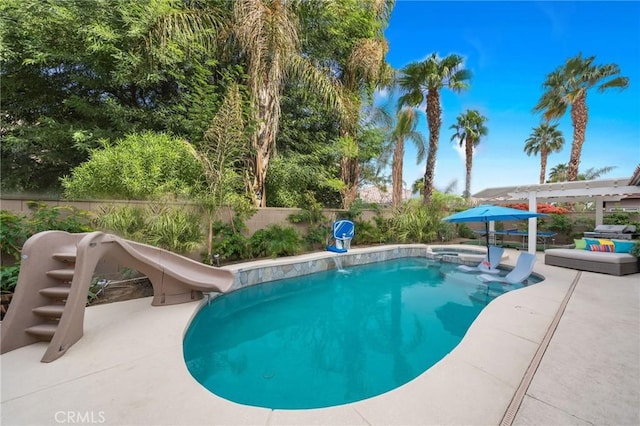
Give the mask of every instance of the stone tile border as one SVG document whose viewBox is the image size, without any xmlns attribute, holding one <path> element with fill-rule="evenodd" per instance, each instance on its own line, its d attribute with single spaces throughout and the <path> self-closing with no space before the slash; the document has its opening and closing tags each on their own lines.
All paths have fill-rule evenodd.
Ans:
<svg viewBox="0 0 640 426">
<path fill-rule="evenodd" d="M 421 257 L 448 262 L 475 265 L 485 257 L 486 247 L 471 247 L 464 245 L 442 245 L 406 244 L 352 249 L 346 253 L 339 254 L 331 252 L 318 252 L 300 256 L 271 259 L 226 266 L 224 268 L 232 271 L 235 276 L 232 291 L 237 289 L 265 282 L 301 276 L 337 268 L 371 263 L 407 257 Z M 459 251 L 458 255 L 438 254 L 437 249 L 446 249 L 449 253 Z M 473 250 L 479 254 L 467 253 Z"/>
</svg>

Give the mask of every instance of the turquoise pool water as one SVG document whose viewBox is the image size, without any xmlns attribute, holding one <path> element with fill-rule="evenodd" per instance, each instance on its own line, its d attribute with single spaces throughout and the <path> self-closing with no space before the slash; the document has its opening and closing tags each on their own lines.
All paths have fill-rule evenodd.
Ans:
<svg viewBox="0 0 640 426">
<path fill-rule="evenodd" d="M 489 301 L 506 291 L 522 287 L 480 282 L 474 274 L 458 272 L 454 264 L 418 258 L 405 258 L 348 268 L 344 273 L 334 270 L 245 288 L 214 299 L 197 313 L 184 337 L 184 356 L 188 369 L 195 379 L 214 394 L 238 403 L 275 409 L 307 409 L 338 405 L 365 399 L 396 388 L 418 376 L 445 356 L 458 344 L 473 321 Z"/>
</svg>

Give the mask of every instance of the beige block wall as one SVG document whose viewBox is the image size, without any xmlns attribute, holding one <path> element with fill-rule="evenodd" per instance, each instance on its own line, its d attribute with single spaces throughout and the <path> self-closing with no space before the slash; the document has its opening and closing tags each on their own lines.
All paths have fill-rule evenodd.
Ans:
<svg viewBox="0 0 640 426">
<path fill-rule="evenodd" d="M 122 205 L 143 206 L 147 203 L 143 201 L 75 201 L 44 199 L 24 198 L 25 199 L 13 198 L 2 198 L 0 201 L 0 209 L 17 213 L 30 214 L 29 202 L 34 201 L 44 203 L 50 207 L 63 206 L 72 206 L 84 210 L 96 213 L 99 212 L 102 207 L 110 205 Z M 256 214 L 246 221 L 247 231 L 248 235 L 251 235 L 260 229 L 266 228 L 270 225 L 275 224 L 282 226 L 293 226 L 303 233 L 306 231 L 306 225 L 302 224 L 292 224 L 287 219 L 290 215 L 301 211 L 297 208 L 279 208 L 267 207 L 269 208 L 258 208 Z M 326 209 L 322 212 L 331 222 L 337 219 L 344 218 L 344 211 L 337 209 Z M 232 216 L 229 210 L 224 209 L 219 213 L 218 218 L 226 223 L 230 222 Z M 377 213 L 373 210 L 366 210 L 362 212 L 362 220 L 371 220 Z M 186 205 L 183 203 L 172 203 L 176 205 Z M 382 212 L 386 216 L 391 214 L 388 212 Z"/>
</svg>

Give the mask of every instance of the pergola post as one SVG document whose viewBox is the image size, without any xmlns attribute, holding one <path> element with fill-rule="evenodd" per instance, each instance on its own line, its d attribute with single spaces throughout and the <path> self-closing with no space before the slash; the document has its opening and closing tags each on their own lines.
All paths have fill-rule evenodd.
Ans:
<svg viewBox="0 0 640 426">
<path fill-rule="evenodd" d="M 528 218 L 528 253 L 535 255 L 537 247 L 537 218 Z M 536 191 L 529 191 L 529 211 L 535 213 L 537 212 L 537 208 Z"/>
<path fill-rule="evenodd" d="M 595 198 L 595 226 L 602 225 L 603 223 L 604 200 L 604 197 L 598 196 L 596 197 Z"/>
<path fill-rule="evenodd" d="M 488 231 L 489 229 L 489 235 L 486 237 L 489 238 L 490 243 L 494 245 L 498 242 L 497 241 L 495 233 L 495 221 L 489 221 L 489 226 Z"/>
</svg>

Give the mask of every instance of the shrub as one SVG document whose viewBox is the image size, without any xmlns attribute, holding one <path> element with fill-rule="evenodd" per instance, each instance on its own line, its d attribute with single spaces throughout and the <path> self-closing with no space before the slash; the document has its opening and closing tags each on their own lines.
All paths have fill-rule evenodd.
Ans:
<svg viewBox="0 0 640 426">
<path fill-rule="evenodd" d="M 166 206 L 150 206 L 149 210 L 151 214 L 146 219 L 146 242 L 152 245 L 160 247 L 177 253 L 186 254 L 196 249 L 202 245 L 203 239 L 200 216 L 195 213 L 184 208 L 170 208 Z"/>
<path fill-rule="evenodd" d="M 385 242 L 386 236 L 383 231 L 383 230 L 379 228 L 375 222 L 369 221 L 355 221 L 355 235 L 352 243 L 359 244 L 379 244 Z"/>
<path fill-rule="evenodd" d="M 396 236 L 400 242 L 407 243 L 421 243 L 434 241 L 437 236 L 437 228 L 429 216 L 427 208 L 423 206 L 420 200 L 410 200 L 402 206 L 392 220 L 392 231 Z"/>
<path fill-rule="evenodd" d="M 259 257 L 267 256 L 272 257 L 284 256 L 297 254 L 301 249 L 301 239 L 297 231 L 291 227 L 284 227 L 277 225 L 271 225 L 266 228 L 256 231 L 250 239 L 251 250 L 254 256 Z"/>
<path fill-rule="evenodd" d="M 171 207 L 160 204 L 154 204 L 144 207 L 120 206 L 112 206 L 104 208 L 96 220 L 96 225 L 106 232 L 112 232 L 124 238 L 160 247 L 176 253 L 187 254 L 200 246 L 203 242 L 200 216 L 184 207 Z"/>
<path fill-rule="evenodd" d="M 13 293 L 17 284 L 20 266 L 19 264 L 15 265 L 9 266 L 4 266 L 0 267 L 0 289 L 2 293 Z"/>
<path fill-rule="evenodd" d="M 249 248 L 249 240 L 239 231 L 245 228 L 243 223 L 238 219 L 234 219 L 234 226 L 218 221 L 213 223 L 212 253 L 219 256 L 224 260 L 235 260 L 244 259 L 251 256 Z M 205 262 L 212 264 L 212 259 L 208 259 Z"/>
<path fill-rule="evenodd" d="M 544 228 L 554 232 L 568 236 L 568 237 L 572 235 L 573 229 L 573 224 L 571 219 L 565 215 L 561 214 L 551 214 L 549 218 L 549 224 L 545 221 L 541 228 L 544 227 Z"/>
<path fill-rule="evenodd" d="M 304 207 L 297 213 L 292 214 L 288 216 L 288 220 L 292 223 L 302 223 L 307 225 L 307 232 L 303 239 L 310 249 L 326 246 L 331 235 L 331 224 L 328 218 L 323 215 L 322 210 L 322 206 L 311 196 L 308 195 L 304 197 Z"/>
<path fill-rule="evenodd" d="M 140 134 L 132 133 L 114 144 L 104 143 L 104 148 L 91 151 L 91 158 L 74 169 L 71 176 L 63 177 L 62 182 L 66 196 L 70 198 L 139 199 L 157 199 L 169 194 L 180 196 L 191 194 L 195 186 L 200 185 L 202 169 L 190 144 L 182 139 L 177 139 L 162 133 L 145 132 Z"/>
<path fill-rule="evenodd" d="M 604 224 L 619 225 L 633 225 L 640 229 L 640 223 L 636 220 L 638 213 L 624 212 L 614 212 L 606 216 L 602 219 Z"/>
<path fill-rule="evenodd" d="M 562 207 L 547 203 L 537 203 L 536 210 L 538 213 L 553 214 L 564 214 L 569 212 L 569 210 L 563 207 Z M 516 209 L 528 211 L 529 207 L 528 203 L 517 203 L 519 204 L 514 204 L 506 207 L 516 208 Z"/>
<path fill-rule="evenodd" d="M 21 248 L 30 235 L 28 229 L 26 216 L 22 215 L 18 215 L 8 211 L 2 210 L 0 213 L 0 251 L 4 254 L 10 255 L 18 261 L 20 258 L 20 252 Z"/>
<path fill-rule="evenodd" d="M 93 229 L 89 212 L 69 206 L 59 206 L 49 207 L 45 203 L 29 202 L 28 205 L 31 210 L 30 216 L 15 213 L 4 210 L 0 211 L 0 251 L 13 257 L 18 261 L 23 244 L 28 238 L 37 233 L 50 230 L 58 230 L 73 233 L 89 232 Z"/>
<path fill-rule="evenodd" d="M 396 213 L 391 221 L 391 225 L 390 232 L 397 237 L 400 242 L 409 243 L 427 243 L 435 241 L 446 241 L 455 237 L 455 225 L 442 221 L 447 213 L 446 207 L 446 200 L 439 197 L 434 197 L 429 205 L 425 206 L 422 204 L 422 200 L 412 199 L 403 205 Z"/>
<path fill-rule="evenodd" d="M 101 207 L 95 222 L 97 227 L 109 232 L 114 233 L 124 238 L 142 242 L 144 239 L 145 217 L 145 212 L 143 208 L 134 206 L 123 206 L 111 205 Z"/>
<path fill-rule="evenodd" d="M 476 238 L 476 235 L 470 227 L 463 223 L 458 223 L 457 225 L 456 223 L 457 232 L 458 236 L 462 238 L 472 239 Z"/>
</svg>

